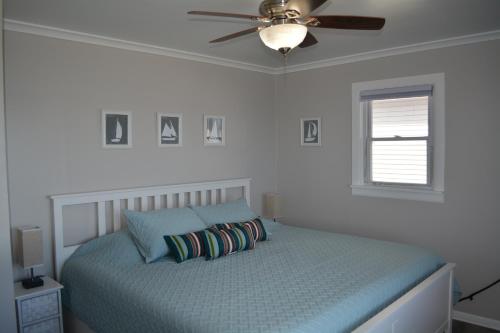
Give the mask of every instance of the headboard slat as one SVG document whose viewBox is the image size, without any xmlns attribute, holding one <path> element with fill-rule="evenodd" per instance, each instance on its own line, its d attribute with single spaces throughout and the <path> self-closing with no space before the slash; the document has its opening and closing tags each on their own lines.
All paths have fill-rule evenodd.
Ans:
<svg viewBox="0 0 500 333">
<path fill-rule="evenodd" d="M 166 208 L 174 208 L 174 196 L 177 196 L 176 206 L 184 208 L 187 204 L 207 206 L 209 199 L 211 205 L 216 205 L 219 198 L 221 203 L 227 200 L 227 189 L 234 188 L 240 188 L 248 204 L 250 205 L 250 179 L 235 179 L 198 183 L 181 184 L 105 191 L 58 195 L 51 196 L 52 204 L 54 239 L 55 276 L 59 279 L 64 263 L 80 245 L 64 246 L 63 217 L 63 208 L 67 206 L 85 204 L 97 204 L 98 236 L 105 235 L 107 230 L 106 215 L 106 202 L 110 202 L 112 210 L 111 230 L 118 231 L 121 227 L 121 210 L 125 207 L 130 210 L 140 209 L 142 212 L 151 209 L 161 209 L 166 203 Z M 135 207 L 135 199 L 139 199 L 139 206 Z M 151 206 L 149 203 L 150 197 L 153 201 Z M 123 199 L 125 204 L 121 205 Z M 198 201 L 198 191 L 200 195 Z"/>
<path fill-rule="evenodd" d="M 179 208 L 183 208 L 185 207 L 186 199 L 186 194 L 184 191 L 183 193 L 179 193 L 178 196 L 178 206 Z"/>
<path fill-rule="evenodd" d="M 200 193 L 200 205 L 203 206 L 207 205 L 207 192 L 206 190 L 202 190 Z"/>
<path fill-rule="evenodd" d="M 116 199 L 112 201 L 113 213 L 113 230 L 116 231 L 120 230 L 121 226 L 121 221 L 120 204 L 121 206 L 120 200 Z"/>
<path fill-rule="evenodd" d="M 215 189 L 211 189 L 211 205 L 215 205 L 217 202 L 217 190 Z"/>
<path fill-rule="evenodd" d="M 127 209 L 132 211 L 135 210 L 135 198 L 128 198 L 127 201 Z"/>
<path fill-rule="evenodd" d="M 64 247 L 63 224 L 63 216 L 62 203 L 61 203 L 53 199 L 53 205 L 52 209 L 53 217 L 53 223 L 54 245 L 54 259 L 56 268 L 64 262 L 67 257 L 64 252 Z M 60 274 L 59 269 L 56 269 L 57 278 L 60 279 Z"/>
<path fill-rule="evenodd" d="M 105 203 L 104 201 L 100 201 L 97 203 L 97 207 L 98 215 L 97 213 L 98 219 L 98 235 L 101 236 L 105 235 L 106 233 L 106 227 L 105 208 Z"/>
<path fill-rule="evenodd" d="M 143 211 L 143 212 L 148 210 L 148 198 L 144 196 L 143 195 L 140 199 L 140 210 Z"/>
<path fill-rule="evenodd" d="M 161 208 L 161 196 L 159 195 L 155 195 L 153 198 L 154 202 L 153 200 L 153 206 L 155 210 L 157 210 Z"/>
<path fill-rule="evenodd" d="M 173 208 L 173 194 L 171 193 L 166 195 L 166 204 L 167 204 L 166 208 Z"/>
</svg>

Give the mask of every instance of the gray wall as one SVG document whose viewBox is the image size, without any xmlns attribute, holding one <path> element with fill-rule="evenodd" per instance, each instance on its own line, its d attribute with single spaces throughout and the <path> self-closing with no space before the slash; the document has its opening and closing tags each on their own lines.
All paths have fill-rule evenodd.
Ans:
<svg viewBox="0 0 500 333">
<path fill-rule="evenodd" d="M 500 195 L 500 158 L 498 146 L 500 142 L 500 116 L 498 100 L 500 93 L 500 41 L 490 42 L 417 53 L 288 74 L 276 81 L 277 97 L 280 101 L 277 108 L 278 140 L 278 191 L 284 196 L 285 223 L 308 227 L 414 244 L 432 249 L 449 261 L 457 263 L 457 276 L 464 292 L 468 293 L 498 279 L 500 275 L 499 253 L 500 217 L 499 203 Z M 446 147 L 445 204 L 362 197 L 353 197 L 349 186 L 351 181 L 351 84 L 355 82 L 432 73 L 444 72 L 446 76 Z M 491 318 L 500 319 L 500 285 L 470 302 L 461 305 L 457 309 Z M 323 121 L 323 147 L 299 147 L 299 118 L 303 116 L 321 116 Z"/>
<path fill-rule="evenodd" d="M 52 194 L 237 177 L 252 177 L 254 210 L 260 211 L 261 193 L 278 188 L 284 197 L 285 223 L 415 244 L 433 249 L 447 260 L 458 263 L 457 274 L 465 294 L 500 277 L 500 268 L 496 254 L 500 253 L 500 214 L 496 207 L 500 193 L 500 159 L 497 146 L 500 141 L 498 104 L 500 68 L 500 41 L 424 52 L 289 74 L 279 77 L 204 64 L 11 32 L 6 32 L 6 79 L 7 127 L 11 193 L 12 225 L 40 224 L 45 230 L 46 272 L 51 272 L 51 227 L 48 195 Z M 358 197 L 352 197 L 349 187 L 351 176 L 351 82 L 424 74 L 446 72 L 446 202 L 442 204 Z M 134 148 L 130 150 L 101 150 L 100 108 L 133 111 Z M 184 113 L 184 147 L 180 149 L 157 149 L 155 138 L 155 111 Z M 201 133 L 203 113 L 226 115 L 228 143 L 225 148 L 203 147 Z M 323 120 L 323 147 L 299 147 L 299 119 L 303 116 L 321 116 Z M 500 320 L 500 288 L 496 287 L 473 302 L 460 305 L 457 309 Z"/>
<path fill-rule="evenodd" d="M 252 202 L 255 210 L 260 213 L 262 192 L 275 190 L 274 116 L 271 102 L 274 95 L 273 81 L 269 75 L 206 64 L 12 32 L 5 32 L 7 126 L 11 192 L 12 225 L 36 224 L 43 226 L 45 253 L 45 272 L 52 273 L 51 256 L 52 250 L 50 203 L 47 195 L 54 194 L 244 177 L 252 177 Z M 100 113 L 101 109 L 131 110 L 133 114 L 133 148 L 126 150 L 106 150 L 101 148 Z M 156 112 L 183 113 L 184 136 L 182 148 L 158 148 L 156 138 Z M 204 147 L 202 139 L 203 113 L 226 116 L 227 136 L 226 147 Z M 23 272 L 17 269 L 17 278 Z"/>
<path fill-rule="evenodd" d="M 0 34 L 0 316 L 1 330 L 7 332 L 16 332 L 16 323 L 14 302 L 11 244 L 10 235 L 9 206 L 7 179 L 6 146 L 4 95 L 3 66 L 3 34 Z M 0 0 L 0 25 L 3 19 L 2 12 L 2 0 Z"/>
</svg>

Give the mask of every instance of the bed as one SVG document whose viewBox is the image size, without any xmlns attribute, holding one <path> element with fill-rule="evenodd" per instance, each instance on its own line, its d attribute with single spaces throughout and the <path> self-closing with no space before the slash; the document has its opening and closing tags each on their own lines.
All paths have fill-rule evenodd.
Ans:
<svg viewBox="0 0 500 333">
<path fill-rule="evenodd" d="M 250 179 L 241 179 L 204 183 L 56 196 L 52 197 L 54 217 L 57 276 L 64 284 L 63 303 L 72 315 L 96 332 L 369 332 L 414 332 L 418 333 L 451 332 L 451 322 L 453 266 L 429 251 L 412 246 L 276 224 L 270 227 L 271 240 L 259 243 L 257 248 L 251 251 L 235 254 L 209 262 L 199 258 L 178 264 L 168 257 L 148 265 L 144 262 L 127 230 L 120 230 L 121 220 L 120 210 L 125 205 L 129 208 L 144 210 L 166 207 L 213 204 L 226 201 L 230 189 L 239 188 L 243 197 L 250 199 Z M 62 237 L 63 207 L 83 203 L 96 203 L 100 237 L 79 246 L 65 246 Z M 111 223 L 116 231 L 106 235 L 106 223 Z"/>
</svg>

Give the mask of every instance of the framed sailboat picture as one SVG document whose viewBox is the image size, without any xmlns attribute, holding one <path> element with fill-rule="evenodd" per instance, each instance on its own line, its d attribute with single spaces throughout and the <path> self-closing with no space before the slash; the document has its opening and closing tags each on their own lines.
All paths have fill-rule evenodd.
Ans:
<svg viewBox="0 0 500 333">
<path fill-rule="evenodd" d="M 103 148 L 114 148 L 118 149 L 122 148 L 132 148 L 132 134 L 131 130 L 132 122 L 131 112 L 125 111 L 112 111 L 102 110 L 102 144 Z"/>
<path fill-rule="evenodd" d="M 204 126 L 203 130 L 204 140 L 204 146 L 225 146 L 225 135 L 226 137 L 225 128 L 225 116 L 216 116 L 204 115 Z"/>
<path fill-rule="evenodd" d="M 178 147 L 182 146 L 182 114 L 175 114 L 157 113 L 157 123 L 158 147 Z"/>
<path fill-rule="evenodd" d="M 301 146 L 321 146 L 321 118 L 318 117 L 314 118 L 300 118 L 300 122 Z"/>
</svg>

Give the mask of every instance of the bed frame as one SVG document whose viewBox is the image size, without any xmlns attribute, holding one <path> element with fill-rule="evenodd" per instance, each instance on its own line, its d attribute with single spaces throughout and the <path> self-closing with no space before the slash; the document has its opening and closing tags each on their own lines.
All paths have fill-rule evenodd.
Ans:
<svg viewBox="0 0 500 333">
<path fill-rule="evenodd" d="M 211 205 L 226 202 L 229 190 L 238 189 L 250 206 L 250 179 L 233 179 L 218 181 L 138 188 L 51 196 L 53 217 L 55 273 L 59 281 L 63 264 L 80 245 L 65 245 L 63 228 L 64 218 L 63 209 L 68 206 L 87 204 L 95 205 L 97 209 L 97 237 L 105 235 L 107 231 L 114 232 L 120 229 L 123 222 L 122 209 L 146 211 L 155 209 L 183 207 L 187 205 Z M 453 279 L 454 264 L 448 263 L 387 307 L 353 331 L 353 333 L 451 333 L 452 313 Z M 65 313 L 65 326 L 72 332 L 92 332 L 87 326 L 70 313 Z"/>
</svg>

